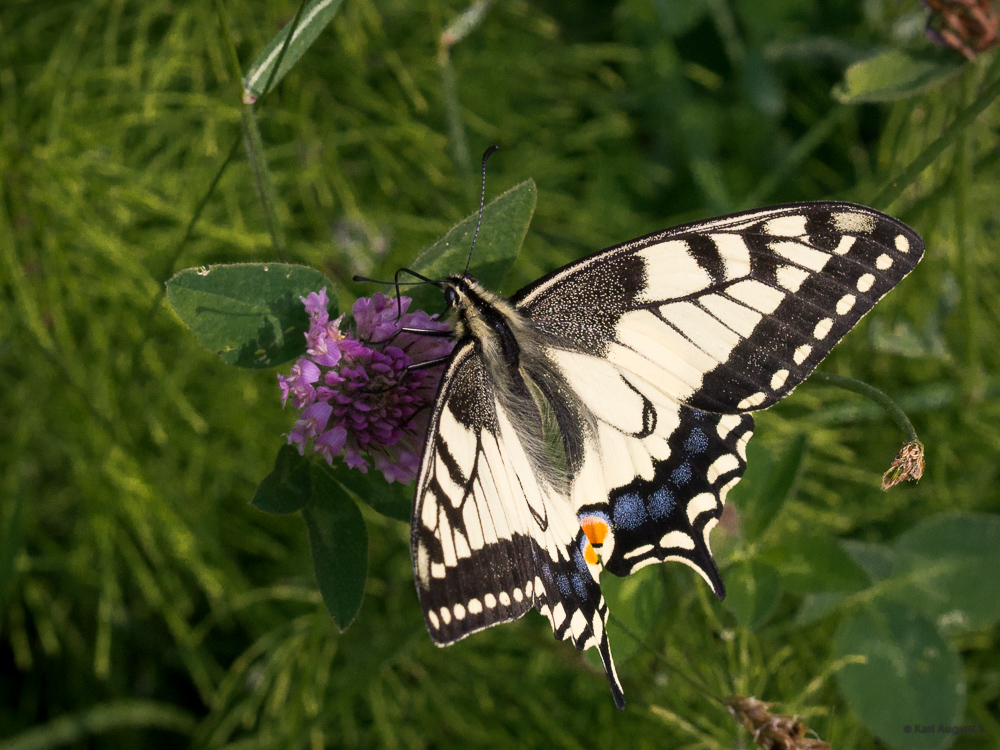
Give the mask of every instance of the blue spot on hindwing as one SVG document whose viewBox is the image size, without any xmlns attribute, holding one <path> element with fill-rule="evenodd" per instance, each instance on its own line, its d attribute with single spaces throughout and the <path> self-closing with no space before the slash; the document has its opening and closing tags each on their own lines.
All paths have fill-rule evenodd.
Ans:
<svg viewBox="0 0 1000 750">
<path fill-rule="evenodd" d="M 570 597 L 572 594 L 572 590 L 569 577 L 564 574 L 559 574 L 555 576 L 556 584 L 560 592 L 566 597 Z"/>
<path fill-rule="evenodd" d="M 649 506 L 649 513 L 654 519 L 659 520 L 668 516 L 674 509 L 676 505 L 675 499 L 669 489 L 665 487 L 659 487 L 653 494 L 650 500 Z"/>
<path fill-rule="evenodd" d="M 587 583 L 585 578 L 582 574 L 574 573 L 569 576 L 573 587 L 578 596 L 582 599 L 587 599 Z"/>
<path fill-rule="evenodd" d="M 671 475 L 672 482 L 677 486 L 682 486 L 690 481 L 692 476 L 692 471 L 689 463 L 684 462 L 673 471 Z"/>
<path fill-rule="evenodd" d="M 615 527 L 630 530 L 640 527 L 647 519 L 645 505 L 641 497 L 635 493 L 628 493 L 619 497 L 615 502 L 613 509 L 614 523 Z"/>
<path fill-rule="evenodd" d="M 699 454 L 707 450 L 709 441 L 705 432 L 701 429 L 696 427 L 691 432 L 684 443 L 684 448 L 688 453 L 695 454 Z"/>
</svg>

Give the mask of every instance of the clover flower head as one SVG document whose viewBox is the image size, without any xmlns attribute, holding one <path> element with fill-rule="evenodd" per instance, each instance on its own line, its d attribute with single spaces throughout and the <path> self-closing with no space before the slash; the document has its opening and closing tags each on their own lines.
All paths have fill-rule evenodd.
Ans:
<svg viewBox="0 0 1000 750">
<path fill-rule="evenodd" d="M 410 298 L 402 297 L 397 301 L 382 294 L 356 300 L 353 309 L 354 329 L 345 326 L 344 316 L 329 320 L 328 301 L 325 288 L 301 298 L 311 323 L 306 336 L 306 355 L 293 364 L 290 375 L 278 375 L 283 405 L 291 398 L 293 406 L 302 412 L 288 435 L 288 444 L 296 444 L 301 454 L 310 447 L 331 463 L 340 454 L 348 466 L 366 473 L 371 461 L 389 482 L 412 482 L 418 470 L 423 439 L 441 374 L 440 369 L 410 370 L 411 365 L 449 355 L 454 343 L 446 338 L 403 331 L 403 328 L 437 332 L 449 330 L 447 324 L 421 310 L 409 312 Z"/>
</svg>

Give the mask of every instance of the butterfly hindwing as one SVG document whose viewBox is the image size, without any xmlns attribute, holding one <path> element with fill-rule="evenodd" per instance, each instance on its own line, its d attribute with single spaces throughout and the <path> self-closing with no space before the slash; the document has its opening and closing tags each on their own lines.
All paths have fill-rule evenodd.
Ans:
<svg viewBox="0 0 1000 750">
<path fill-rule="evenodd" d="M 526 498 L 513 496 L 498 441 L 499 431 L 492 384 L 470 342 L 456 349 L 444 377 L 431 423 L 420 474 L 411 526 L 411 544 L 418 591 L 431 637 L 440 645 L 450 644 L 477 630 L 519 618 L 531 607 L 535 565 Z"/>
<path fill-rule="evenodd" d="M 517 619 L 533 606 L 548 618 L 557 638 L 571 640 L 580 650 L 596 646 L 604 662 L 616 701 L 624 705 L 605 630 L 608 610 L 596 578 L 597 560 L 586 560 L 587 540 L 567 497 L 534 475 L 522 440 L 498 399 L 493 382 L 472 341 L 458 346 L 444 375 L 422 461 L 411 528 L 411 542 L 418 592 L 432 639 L 444 646 L 491 625 Z"/>
<path fill-rule="evenodd" d="M 583 530 L 610 572 L 622 577 L 654 561 L 675 560 L 689 565 L 704 576 L 720 599 L 725 590 L 710 552 L 708 534 L 720 518 L 727 493 L 738 482 L 745 468 L 746 446 L 754 427 L 751 414 L 719 414 L 700 411 L 674 400 L 671 394 L 657 386 L 649 371 L 634 364 L 628 369 L 583 353 L 554 349 L 548 353 L 569 388 L 551 394 L 556 412 L 571 410 L 585 415 L 582 457 L 574 466 L 569 496 Z M 577 401 L 574 409 L 564 404 L 568 390 Z"/>
<path fill-rule="evenodd" d="M 687 564 L 702 575 L 721 599 L 725 590 L 710 550 L 709 534 L 721 517 L 727 493 L 741 478 L 746 466 L 746 444 L 752 434 L 753 420 L 750 415 L 721 415 L 682 409 L 680 422 L 668 440 L 670 452 L 666 459 L 655 463 L 652 478 L 637 477 L 627 484 L 609 491 L 607 506 L 612 528 L 611 549 L 604 556 L 605 568 L 614 575 L 625 576 L 650 563 L 671 560 Z"/>
</svg>

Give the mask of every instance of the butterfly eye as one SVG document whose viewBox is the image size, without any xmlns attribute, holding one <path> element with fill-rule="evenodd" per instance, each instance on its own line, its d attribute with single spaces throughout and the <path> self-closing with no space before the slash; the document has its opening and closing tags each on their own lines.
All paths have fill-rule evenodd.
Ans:
<svg viewBox="0 0 1000 750">
<path fill-rule="evenodd" d="M 458 295 L 452 287 L 446 287 L 444 291 L 444 296 L 446 304 L 449 308 L 454 306 L 458 300 Z"/>
</svg>

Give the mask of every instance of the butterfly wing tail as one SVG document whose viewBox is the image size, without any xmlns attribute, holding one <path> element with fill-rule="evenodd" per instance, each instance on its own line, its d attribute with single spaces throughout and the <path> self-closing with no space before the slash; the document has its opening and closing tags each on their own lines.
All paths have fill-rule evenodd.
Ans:
<svg viewBox="0 0 1000 750">
<path fill-rule="evenodd" d="M 598 651 L 602 661 L 616 707 L 620 710 L 624 710 L 625 706 L 625 702 L 623 690 L 617 674 L 611 651 L 606 628 L 598 644 Z M 606 621 L 608 612 L 606 603 L 602 600 L 602 616 Z"/>
</svg>

